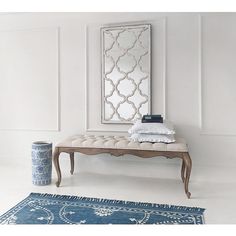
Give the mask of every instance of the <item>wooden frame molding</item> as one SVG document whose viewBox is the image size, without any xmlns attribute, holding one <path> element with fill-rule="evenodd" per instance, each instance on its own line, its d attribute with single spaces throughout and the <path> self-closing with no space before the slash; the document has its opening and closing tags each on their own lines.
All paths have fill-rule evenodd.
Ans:
<svg viewBox="0 0 236 236">
<path fill-rule="evenodd" d="M 122 149 L 100 148 L 93 148 L 71 147 L 55 147 L 55 149 L 53 155 L 53 160 L 57 175 L 57 179 L 56 186 L 59 187 L 61 182 L 61 173 L 59 161 L 60 153 L 68 153 L 70 156 L 71 168 L 70 173 L 73 174 L 74 170 L 74 153 L 77 152 L 82 153 L 88 155 L 94 155 L 104 153 L 108 153 L 114 156 L 119 156 L 123 155 L 128 154 L 144 158 L 161 157 L 165 156 L 164 157 L 173 159 L 174 158 L 178 158 L 182 159 L 181 176 L 182 182 L 183 180 L 185 192 L 188 198 L 190 198 L 191 194 L 188 188 L 189 182 L 192 166 L 192 162 L 190 156 L 188 152 L 183 152 L 161 151 L 157 151 L 126 149 Z"/>
</svg>

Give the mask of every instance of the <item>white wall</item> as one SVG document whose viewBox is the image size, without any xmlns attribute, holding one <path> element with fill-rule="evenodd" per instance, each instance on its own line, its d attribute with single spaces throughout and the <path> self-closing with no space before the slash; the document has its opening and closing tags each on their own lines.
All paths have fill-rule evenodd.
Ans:
<svg viewBox="0 0 236 236">
<path fill-rule="evenodd" d="M 152 89 L 153 109 L 154 113 L 162 113 L 175 124 L 178 135 L 186 138 L 193 161 L 193 178 L 204 178 L 204 174 L 196 171 L 198 166 L 213 166 L 236 167 L 236 137 L 236 71 L 235 67 L 236 51 L 236 14 L 229 13 L 53 13 L 20 13 L 0 15 L 0 148 L 0 163 L 12 162 L 30 165 L 30 150 L 31 142 L 37 140 L 51 140 L 54 144 L 69 135 L 85 132 L 117 132 L 127 130 L 128 125 L 105 125 L 100 123 L 101 112 L 100 91 L 100 36 L 99 31 L 101 26 L 114 23 L 147 22 L 152 24 L 152 69 Z M 167 168 L 174 177 L 179 170 L 168 163 L 180 164 L 178 160 L 172 161 L 168 160 L 150 159 L 146 160 L 129 157 L 125 159 L 119 158 L 111 158 L 101 154 L 99 158 L 78 158 L 80 170 L 84 170 L 154 176 L 158 175 L 156 171 L 159 163 Z M 31 95 L 33 100 L 29 102 Z"/>
</svg>

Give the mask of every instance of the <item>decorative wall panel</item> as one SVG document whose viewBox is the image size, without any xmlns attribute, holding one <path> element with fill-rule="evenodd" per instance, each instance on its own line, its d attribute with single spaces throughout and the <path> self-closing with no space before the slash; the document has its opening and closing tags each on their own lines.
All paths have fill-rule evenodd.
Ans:
<svg viewBox="0 0 236 236">
<path fill-rule="evenodd" d="M 59 32 L 57 28 L 43 28 L 39 29 L 30 29 L 18 30 L 0 31 L 0 118 L 0 130 L 40 130 L 55 131 L 59 130 L 59 70 L 58 65 L 59 61 L 58 40 L 58 36 Z"/>
<path fill-rule="evenodd" d="M 131 123 L 137 119 L 140 119 L 143 115 L 151 112 L 151 93 L 150 89 L 151 63 L 151 24 L 145 24 L 141 25 L 132 25 L 126 26 L 106 27 L 101 29 L 102 38 L 102 123 Z"/>
<path fill-rule="evenodd" d="M 202 134 L 215 135 L 236 135 L 236 127 L 235 123 L 236 117 L 235 103 L 236 99 L 236 95 L 235 91 L 236 87 L 236 69 L 235 65 L 236 55 L 236 46 L 235 42 L 236 36 L 236 32 L 232 30 L 232 26 L 236 21 L 236 15 L 230 14 L 220 18 L 216 15 L 201 16 L 202 22 L 201 21 L 202 29 L 202 66 L 201 91 L 201 128 Z"/>
</svg>

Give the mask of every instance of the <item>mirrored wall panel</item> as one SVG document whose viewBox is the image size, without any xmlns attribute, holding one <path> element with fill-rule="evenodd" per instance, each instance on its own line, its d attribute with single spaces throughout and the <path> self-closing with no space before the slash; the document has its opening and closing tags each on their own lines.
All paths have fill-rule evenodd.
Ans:
<svg viewBox="0 0 236 236">
<path fill-rule="evenodd" d="M 150 89 L 151 63 L 151 24 L 143 24 L 141 25 L 130 25 L 110 27 L 105 27 L 101 29 L 102 50 L 102 123 L 131 123 L 140 118 L 145 114 L 151 113 L 151 93 Z"/>
</svg>

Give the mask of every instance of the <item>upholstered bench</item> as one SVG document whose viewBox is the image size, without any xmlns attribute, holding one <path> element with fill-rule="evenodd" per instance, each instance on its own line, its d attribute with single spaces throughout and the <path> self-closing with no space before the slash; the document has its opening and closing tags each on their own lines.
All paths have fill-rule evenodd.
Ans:
<svg viewBox="0 0 236 236">
<path fill-rule="evenodd" d="M 189 180 L 191 171 L 192 163 L 190 158 L 185 140 L 180 138 L 176 140 L 176 142 L 168 144 L 162 143 L 151 143 L 145 142 L 141 143 L 132 141 L 128 137 L 124 136 L 116 136 L 94 135 L 78 135 L 69 138 L 57 144 L 54 151 L 53 158 L 56 171 L 58 179 L 55 186 L 59 187 L 61 180 L 61 172 L 59 163 L 59 159 L 60 153 L 64 152 L 70 154 L 71 169 L 70 171 L 72 175 L 74 171 L 74 153 L 77 152 L 89 155 L 92 155 L 104 153 L 108 153 L 115 156 L 119 156 L 123 155 L 128 154 L 144 158 L 148 158 L 160 156 L 163 156 L 167 158 L 181 158 L 182 160 L 181 177 L 184 184 L 186 194 L 189 199 L 191 195 L 188 189 Z"/>
</svg>

